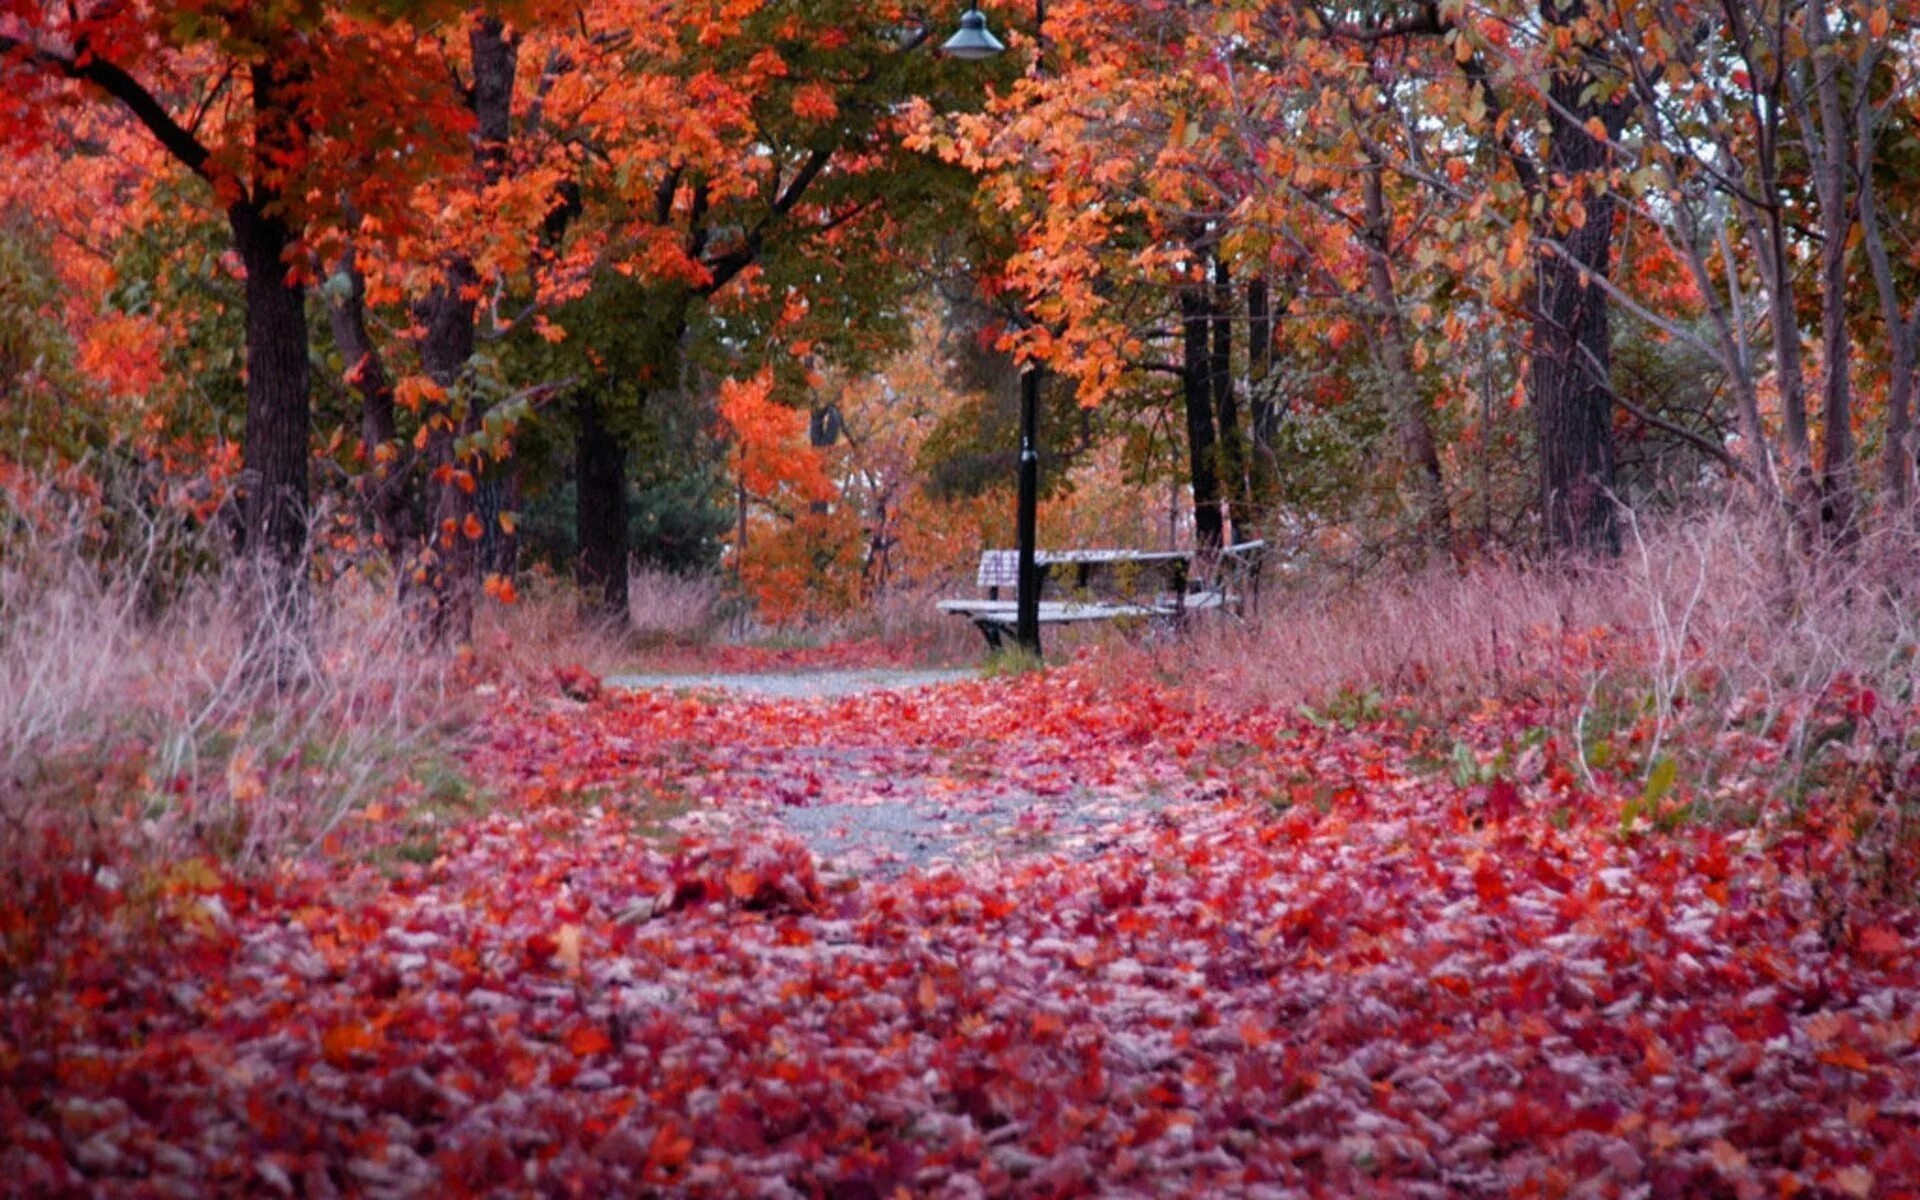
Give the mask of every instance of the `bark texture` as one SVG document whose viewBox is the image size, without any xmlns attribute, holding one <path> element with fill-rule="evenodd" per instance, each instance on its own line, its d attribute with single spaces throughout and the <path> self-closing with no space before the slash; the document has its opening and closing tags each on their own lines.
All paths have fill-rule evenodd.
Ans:
<svg viewBox="0 0 1920 1200">
<path fill-rule="evenodd" d="M 361 401 L 359 433 L 370 464 L 358 487 L 363 505 L 384 551 L 397 569 L 403 568 L 413 549 L 417 532 L 407 493 L 409 474 L 404 458 L 412 453 L 399 445 L 393 382 L 366 325 L 364 281 L 350 243 L 341 267 L 347 290 L 329 298 L 328 311 L 330 330 L 347 370 L 347 380 Z"/>
<path fill-rule="evenodd" d="M 1594 136 L 1586 122 L 1597 117 L 1611 139 L 1624 125 L 1625 107 L 1594 96 L 1592 88 L 1599 82 L 1578 49 L 1552 73 L 1549 89 L 1547 186 L 1560 179 L 1580 183 L 1585 219 L 1576 226 L 1555 229 L 1560 248 L 1537 256 L 1529 395 L 1540 458 L 1540 502 L 1547 548 L 1559 552 L 1614 555 L 1620 551 L 1620 531 L 1614 495 L 1616 476 L 1608 296 L 1597 279 L 1610 274 L 1617 202 L 1604 186 L 1584 186 L 1583 181 L 1599 179 L 1611 160 L 1608 142 Z M 1541 0 L 1541 18 L 1550 27 L 1573 27 L 1587 16 L 1586 0 Z"/>
<path fill-rule="evenodd" d="M 1422 542 L 1441 551 L 1451 550 L 1452 529 L 1444 478 L 1425 394 L 1413 369 L 1408 334 L 1396 291 L 1391 262 L 1392 223 L 1386 204 L 1382 175 L 1385 167 L 1376 160 L 1363 179 L 1368 288 L 1389 395 L 1389 409 L 1394 425 L 1402 467 L 1413 495 L 1414 519 Z"/>
<path fill-rule="evenodd" d="M 575 580 L 587 594 L 601 618 L 624 622 L 628 607 L 627 448 L 598 397 L 590 392 L 582 392 L 576 399 L 576 527 L 579 545 Z"/>
<path fill-rule="evenodd" d="M 1224 524 L 1220 500 L 1216 433 L 1211 380 L 1213 368 L 1209 326 L 1211 322 L 1212 306 L 1208 289 L 1203 283 L 1185 287 L 1180 294 L 1183 335 L 1182 389 L 1188 436 L 1190 481 L 1193 497 L 1196 544 L 1201 550 L 1217 550 L 1223 543 Z"/>
<path fill-rule="evenodd" d="M 1235 306 L 1231 271 L 1224 258 L 1215 257 L 1214 287 L 1211 299 L 1211 342 L 1209 364 L 1209 385 L 1218 426 L 1220 470 L 1223 480 L 1223 493 L 1234 540 L 1247 540 L 1253 536 L 1252 504 L 1248 488 L 1246 445 L 1232 371 L 1232 335 Z"/>
<path fill-rule="evenodd" d="M 247 367 L 241 550 L 261 565 L 268 587 L 259 618 L 296 638 L 303 633 L 311 601 L 307 567 L 309 503 L 309 448 L 311 421 L 309 337 L 305 309 L 305 288 L 291 271 L 287 257 L 297 238 L 283 216 L 280 196 L 264 180 L 271 177 L 264 164 L 297 148 L 298 131 L 279 119 L 281 82 L 271 67 L 263 64 L 250 71 L 256 117 L 254 154 L 261 167 L 253 191 L 228 207 L 229 224 L 246 273 L 245 355 Z"/>
<path fill-rule="evenodd" d="M 485 526 L 479 521 L 480 460 L 459 454 L 460 441 L 480 431 L 482 411 L 479 399 L 467 385 L 467 372 L 475 350 L 479 278 L 471 259 L 458 253 L 445 261 L 440 283 L 417 305 L 416 316 L 425 331 L 420 346 L 423 370 L 441 390 L 443 399 L 427 414 L 428 526 L 431 533 L 424 560 L 431 593 L 430 629 L 436 641 L 459 644 L 470 640 Z M 506 169 L 519 41 L 497 16 L 477 17 L 469 36 L 473 75 L 470 103 L 476 122 L 473 157 L 480 184 L 496 183 Z M 490 497 L 490 508 L 498 508 L 498 497 Z"/>
</svg>

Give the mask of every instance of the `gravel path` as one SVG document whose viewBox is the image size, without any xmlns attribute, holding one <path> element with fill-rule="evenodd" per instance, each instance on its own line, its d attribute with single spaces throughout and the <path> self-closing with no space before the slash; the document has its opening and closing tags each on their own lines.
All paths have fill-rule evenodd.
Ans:
<svg viewBox="0 0 1920 1200">
<path fill-rule="evenodd" d="M 904 690 L 960 681 L 976 677 L 973 670 L 924 670 L 868 669 L 860 670 L 742 674 L 636 674 L 608 676 L 603 682 L 607 686 L 630 690 L 661 689 L 703 691 L 712 690 L 784 699 L 834 698 L 873 691 Z"/>
<path fill-rule="evenodd" d="M 907 747 L 892 743 L 883 726 L 863 735 L 862 721 L 847 722 L 847 735 L 828 746 L 788 740 L 776 719 L 762 741 L 746 745 L 707 745 L 683 750 L 708 778 L 725 778 L 732 821 L 749 812 L 748 823 L 776 828 L 803 841 L 829 872 L 884 877 L 945 863 L 958 866 L 985 858 L 1056 852 L 1077 855 L 1099 850 L 1115 820 L 1164 807 L 1168 797 L 1152 788 L 1089 788 L 1066 776 L 1056 778 L 1031 762 L 1015 770 L 991 769 L 1003 752 L 1018 755 L 1017 738 L 960 748 Z M 867 669 L 749 674 L 637 674 L 607 677 L 606 685 L 626 689 L 703 693 L 724 707 L 829 703 L 857 695 L 928 688 L 977 678 L 976 671 Z M 694 826 L 717 819 L 712 811 L 686 818 Z"/>
</svg>

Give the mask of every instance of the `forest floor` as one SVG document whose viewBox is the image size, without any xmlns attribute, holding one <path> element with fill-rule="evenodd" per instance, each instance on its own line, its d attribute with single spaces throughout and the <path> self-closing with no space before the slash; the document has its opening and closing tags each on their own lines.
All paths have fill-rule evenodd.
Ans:
<svg viewBox="0 0 1920 1200">
<path fill-rule="evenodd" d="M 1556 713 L 1525 701 L 1442 714 L 1364 708 L 1344 715 L 1216 704 L 1179 682 L 1083 662 L 1049 671 L 891 691 L 832 685 L 813 697 L 701 687 L 500 694 L 462 756 L 459 778 L 365 810 L 321 859 L 246 878 L 195 859 L 141 891 L 75 875 L 56 923 L 9 926 L 0 979 L 0 1193 L 368 1195 L 1035 1196 L 1900 1196 L 1920 1189 L 1920 929 L 1911 907 L 1837 896 L 1823 839 L 1661 821 L 1639 781 L 1585 772 Z"/>
</svg>

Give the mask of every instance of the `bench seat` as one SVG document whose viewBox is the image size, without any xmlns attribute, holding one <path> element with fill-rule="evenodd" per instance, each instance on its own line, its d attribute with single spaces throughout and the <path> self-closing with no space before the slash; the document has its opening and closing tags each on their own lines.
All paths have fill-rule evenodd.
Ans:
<svg viewBox="0 0 1920 1200">
<path fill-rule="evenodd" d="M 1163 597 L 1150 603 L 1083 601 L 1042 601 L 1038 606 L 1038 622 L 1043 625 L 1132 619 L 1141 620 L 1173 621 L 1188 613 L 1220 608 L 1229 603 L 1229 597 L 1218 591 L 1191 592 L 1181 597 Z M 993 599 L 952 599 L 938 602 L 937 607 L 941 612 L 968 617 L 976 624 L 992 648 L 998 649 L 1004 639 L 1012 636 L 1018 624 L 1018 601 Z"/>
</svg>

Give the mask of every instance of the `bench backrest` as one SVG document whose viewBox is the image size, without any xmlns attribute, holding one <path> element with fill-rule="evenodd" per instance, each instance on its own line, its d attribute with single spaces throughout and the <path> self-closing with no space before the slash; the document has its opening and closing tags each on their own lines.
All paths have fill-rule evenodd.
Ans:
<svg viewBox="0 0 1920 1200">
<path fill-rule="evenodd" d="M 982 553 L 978 569 L 977 586 L 984 589 L 1013 588 L 1018 587 L 1018 552 L 1013 550 L 987 550 Z"/>
</svg>

